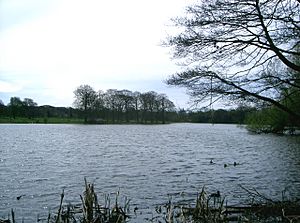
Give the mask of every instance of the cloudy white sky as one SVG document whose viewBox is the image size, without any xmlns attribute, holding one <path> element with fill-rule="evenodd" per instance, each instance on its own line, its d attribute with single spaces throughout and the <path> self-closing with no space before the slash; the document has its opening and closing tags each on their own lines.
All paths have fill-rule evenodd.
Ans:
<svg viewBox="0 0 300 223">
<path fill-rule="evenodd" d="M 181 69 L 171 58 L 170 50 L 159 45 L 174 29 L 171 25 L 170 19 L 183 13 L 185 6 L 191 4 L 193 0 L 153 0 L 149 1 L 135 0 L 85 0 L 0 0 L 0 99 L 7 105 L 11 96 L 17 96 L 22 99 L 26 97 L 34 99 L 39 105 L 46 104 L 57 106 L 71 106 L 74 99 L 73 91 L 81 84 L 88 84 L 96 90 L 121 89 L 144 92 L 153 90 L 159 93 L 166 93 L 177 106 L 186 107 L 188 99 L 184 90 L 168 87 L 163 81 L 170 75 Z"/>
</svg>

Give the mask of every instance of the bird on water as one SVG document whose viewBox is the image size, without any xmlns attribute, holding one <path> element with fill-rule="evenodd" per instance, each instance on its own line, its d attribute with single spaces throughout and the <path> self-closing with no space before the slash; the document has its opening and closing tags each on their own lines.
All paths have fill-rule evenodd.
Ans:
<svg viewBox="0 0 300 223">
<path fill-rule="evenodd" d="M 19 200 L 24 196 L 26 195 L 21 195 L 17 197 L 17 200 Z"/>
</svg>

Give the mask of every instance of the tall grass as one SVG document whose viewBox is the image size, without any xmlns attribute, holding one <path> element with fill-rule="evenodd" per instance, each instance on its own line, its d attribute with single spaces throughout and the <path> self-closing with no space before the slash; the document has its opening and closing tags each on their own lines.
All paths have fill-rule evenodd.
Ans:
<svg viewBox="0 0 300 223">
<path fill-rule="evenodd" d="M 118 204 L 119 192 L 117 192 L 114 204 L 112 204 L 110 195 L 105 195 L 103 204 L 101 205 L 98 200 L 98 197 L 96 193 L 94 188 L 94 184 L 88 183 L 85 178 L 85 190 L 82 195 L 80 195 L 81 202 L 81 206 L 73 206 L 71 205 L 63 206 L 64 192 L 61 195 L 61 199 L 59 208 L 57 214 L 48 217 L 48 223 L 110 223 L 124 223 L 129 216 L 127 213 L 129 208 L 129 201 L 126 201 L 124 207 L 122 207 Z"/>
<path fill-rule="evenodd" d="M 167 203 L 167 204 L 157 207 L 156 210 L 158 214 L 164 214 L 163 221 L 167 223 L 190 223 L 195 222 L 208 223 L 227 222 L 224 216 L 225 209 L 224 204 L 224 198 L 218 197 L 217 198 L 207 194 L 204 187 L 198 194 L 194 205 L 181 205 L 173 204 L 171 197 Z M 156 218 L 157 222 L 161 222 L 157 216 Z"/>
<path fill-rule="evenodd" d="M 241 186 L 248 195 L 251 202 L 247 204 L 236 206 L 225 205 L 225 197 L 219 193 L 208 194 L 204 187 L 197 195 L 195 201 L 191 204 L 182 204 L 172 202 L 171 196 L 165 204 L 157 206 L 155 210 L 158 215 L 150 219 L 146 219 L 142 222 L 173 223 L 224 223 L 231 222 L 240 223 L 244 222 L 261 223 L 282 223 L 287 222 L 292 223 L 296 223 L 300 222 L 300 199 L 291 200 L 285 198 L 285 190 L 282 194 L 282 200 L 273 200 L 261 194 L 256 189 L 248 189 Z M 129 208 L 130 200 L 126 199 L 123 207 L 119 203 L 119 190 L 113 198 L 108 194 L 104 196 L 102 203 L 100 202 L 95 190 L 94 184 L 88 183 L 85 178 L 85 189 L 83 193 L 80 197 L 81 203 L 78 205 L 64 204 L 65 195 L 63 190 L 60 199 L 60 203 L 58 209 L 55 214 L 49 213 L 48 219 L 38 219 L 37 222 L 58 223 L 122 223 L 130 221 Z M 14 210 L 12 208 L 11 213 L 11 219 L 0 219 L 0 223 L 16 223 Z"/>
</svg>

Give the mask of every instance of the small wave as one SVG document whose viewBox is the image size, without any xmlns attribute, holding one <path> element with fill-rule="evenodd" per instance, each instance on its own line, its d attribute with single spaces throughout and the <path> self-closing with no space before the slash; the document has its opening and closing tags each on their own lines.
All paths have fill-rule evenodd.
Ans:
<svg viewBox="0 0 300 223">
<path fill-rule="evenodd" d="M 39 178 L 37 179 L 33 179 L 34 182 L 39 182 L 48 181 L 50 179 L 46 178 Z"/>
<path fill-rule="evenodd" d="M 128 178 L 131 176 L 129 174 L 123 173 L 118 173 L 120 174 L 115 174 L 111 175 L 111 178 Z"/>
</svg>

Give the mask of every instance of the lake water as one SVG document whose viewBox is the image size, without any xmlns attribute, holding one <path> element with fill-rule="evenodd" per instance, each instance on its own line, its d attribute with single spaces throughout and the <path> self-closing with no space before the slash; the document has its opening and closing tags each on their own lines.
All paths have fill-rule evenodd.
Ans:
<svg viewBox="0 0 300 223">
<path fill-rule="evenodd" d="M 249 133 L 243 128 L 232 125 L 186 124 L 171 124 L 169 125 L 0 125 L 0 217 L 7 217 L 12 207 L 15 211 L 18 220 L 24 218 L 24 222 L 36 222 L 37 216 L 46 216 L 51 211 L 57 210 L 60 199 L 60 194 L 65 188 L 65 202 L 80 203 L 79 194 L 82 194 L 84 187 L 84 177 L 95 184 L 96 190 L 100 195 L 107 194 L 120 190 L 120 196 L 128 196 L 131 200 L 131 207 L 139 207 L 138 216 L 132 218 L 131 222 L 140 222 L 147 217 L 155 216 L 155 206 L 167 202 L 170 195 L 176 199 L 183 199 L 188 202 L 194 201 L 197 193 L 204 185 L 210 193 L 219 190 L 222 194 L 226 194 L 228 202 L 237 203 L 249 198 L 247 194 L 239 185 L 249 188 L 254 188 L 264 195 L 275 198 L 280 198 L 282 190 L 287 189 L 287 196 L 300 196 L 300 138 L 295 136 L 254 135 Z M 224 164 L 232 164 L 237 161 L 240 165 L 224 168 Z M 19 201 L 15 198 L 21 195 L 25 195 Z M 212 158 L 215 164 L 209 164 Z"/>
</svg>

